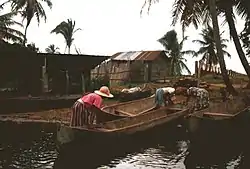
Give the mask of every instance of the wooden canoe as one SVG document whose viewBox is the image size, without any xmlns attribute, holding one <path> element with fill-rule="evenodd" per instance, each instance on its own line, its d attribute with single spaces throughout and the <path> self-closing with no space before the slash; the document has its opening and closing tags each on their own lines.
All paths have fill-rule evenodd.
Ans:
<svg viewBox="0 0 250 169">
<path fill-rule="evenodd" d="M 155 98 L 153 97 L 149 97 L 147 98 L 136 100 L 130 101 L 116 104 L 103 107 L 102 110 L 103 111 L 107 113 L 122 117 L 135 116 L 145 111 L 147 111 L 153 109 L 155 106 L 155 101 L 154 103 Z"/>
<path fill-rule="evenodd" d="M 239 97 L 233 100 L 229 100 L 225 102 L 219 101 L 215 101 L 211 102 L 209 108 L 195 112 L 188 117 L 187 122 L 188 129 L 191 137 L 194 137 L 194 139 L 211 140 L 211 138 L 225 138 L 229 135 L 242 133 L 247 127 L 248 122 L 250 119 L 249 107 Z"/>
<path fill-rule="evenodd" d="M 98 140 L 106 138 L 115 138 L 124 136 L 128 136 L 144 131 L 148 130 L 157 126 L 165 124 L 184 116 L 188 114 L 188 109 L 178 108 L 176 107 L 179 105 L 175 105 L 171 107 L 165 107 L 150 111 L 146 113 L 133 117 L 128 117 L 111 121 L 105 122 L 98 124 L 90 126 L 76 127 L 71 127 L 67 125 L 61 124 L 58 129 L 57 135 L 57 139 L 60 145 L 71 142 L 83 140 Z"/>
<path fill-rule="evenodd" d="M 99 116 L 102 116 L 102 117 L 98 118 L 101 119 L 103 118 L 105 121 L 109 121 L 109 120 L 121 118 L 126 117 L 132 117 L 140 115 L 144 113 L 155 109 L 155 97 L 147 97 L 147 98 L 120 103 L 108 106 L 102 108 L 102 111 L 108 114 L 108 115 L 101 115 L 104 113 L 98 113 Z M 186 98 L 187 97 L 181 96 L 176 96 L 176 100 L 174 100 L 175 105 L 176 104 L 179 104 L 185 102 Z M 107 119 L 103 116 L 107 116 L 110 115 L 109 116 L 111 119 L 105 120 Z M 94 110 L 97 111 L 99 110 Z"/>
</svg>

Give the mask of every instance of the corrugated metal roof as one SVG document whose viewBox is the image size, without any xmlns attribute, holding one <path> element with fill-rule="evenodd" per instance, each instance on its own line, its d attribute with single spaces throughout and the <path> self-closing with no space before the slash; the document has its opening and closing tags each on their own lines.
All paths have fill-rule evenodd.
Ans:
<svg viewBox="0 0 250 169">
<path fill-rule="evenodd" d="M 112 60 L 119 60 L 123 61 L 134 60 L 142 60 L 149 61 L 154 60 L 160 56 L 163 55 L 165 55 L 165 52 L 163 51 L 132 51 L 128 52 L 121 52 L 117 53 L 112 56 Z"/>
</svg>

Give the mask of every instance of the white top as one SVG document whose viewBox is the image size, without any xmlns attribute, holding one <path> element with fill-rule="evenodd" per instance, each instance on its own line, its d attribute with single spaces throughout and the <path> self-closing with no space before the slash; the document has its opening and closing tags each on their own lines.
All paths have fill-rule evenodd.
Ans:
<svg viewBox="0 0 250 169">
<path fill-rule="evenodd" d="M 171 94 L 175 92 L 175 89 L 171 87 L 166 87 L 162 88 L 164 91 L 164 93 L 168 93 L 167 92 Z"/>
</svg>

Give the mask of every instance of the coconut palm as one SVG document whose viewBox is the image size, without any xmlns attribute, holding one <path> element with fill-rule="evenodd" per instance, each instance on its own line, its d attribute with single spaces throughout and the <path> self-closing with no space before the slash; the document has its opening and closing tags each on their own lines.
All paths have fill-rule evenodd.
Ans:
<svg viewBox="0 0 250 169">
<path fill-rule="evenodd" d="M 39 48 L 37 47 L 36 47 L 35 43 L 29 43 L 31 44 L 27 44 L 27 48 L 32 51 L 38 53 L 39 52 Z"/>
<path fill-rule="evenodd" d="M 0 40 L 11 40 L 12 42 L 21 43 L 23 40 L 23 34 L 19 31 L 11 27 L 17 25 L 22 27 L 22 24 L 13 20 L 13 16 L 14 16 L 19 12 L 8 12 L 10 13 L 0 14 Z M 5 4 L 9 3 L 9 1 L 7 1 L 1 4 L 0 5 L 0 12 L 2 11 Z"/>
<path fill-rule="evenodd" d="M 56 51 L 60 49 L 53 44 L 50 45 L 45 49 L 46 53 L 55 54 L 60 54 L 58 53 L 60 52 Z"/>
<path fill-rule="evenodd" d="M 250 80 L 250 67 L 241 46 L 237 31 L 235 27 L 233 7 L 236 7 L 236 11 L 238 15 L 242 16 L 242 18 L 250 17 L 249 16 L 250 12 L 246 12 L 249 10 L 250 6 L 249 1 L 245 0 L 219 0 L 221 1 L 216 1 L 217 10 L 216 14 L 223 14 L 225 17 L 225 19 L 229 26 L 230 34 L 232 37 L 238 54 L 242 64 Z M 183 27 L 183 29 L 191 23 L 193 23 L 197 28 L 199 23 L 206 23 L 210 21 L 211 13 L 209 13 L 209 0 L 202 0 L 204 1 L 195 0 L 191 1 L 187 0 L 181 1 L 183 0 L 175 0 L 175 8 L 173 14 L 173 24 L 175 25 L 180 15 L 180 21 Z M 194 6 L 197 8 L 192 8 L 192 6 Z"/>
<path fill-rule="evenodd" d="M 183 70 L 187 71 L 190 75 L 191 73 L 186 64 L 184 63 L 186 60 L 184 57 L 184 55 L 193 54 L 195 54 L 195 52 L 190 50 L 186 51 L 183 51 L 183 44 L 186 39 L 187 41 L 187 37 L 186 37 L 179 43 L 177 38 L 177 34 L 175 30 L 170 30 L 172 31 L 167 32 L 163 37 L 158 40 L 161 43 L 168 53 L 171 59 L 171 63 L 170 68 L 171 66 L 170 75 L 174 76 L 182 74 Z"/>
<path fill-rule="evenodd" d="M 181 24 L 184 32 L 185 28 L 191 24 L 192 23 L 197 29 L 200 24 L 208 24 L 211 19 L 214 31 L 214 40 L 215 40 L 218 57 L 223 79 L 229 92 L 230 92 L 234 95 L 237 95 L 237 93 L 229 79 L 227 72 L 224 58 L 222 48 L 220 41 L 220 35 L 217 16 L 219 13 L 216 9 L 216 7 L 215 0 L 175 0 L 173 7 L 174 8 L 172 16 L 173 16 L 173 23 L 171 24 L 175 25 L 179 20 Z M 157 0 L 146 0 L 144 1 L 148 1 L 151 6 L 152 1 L 153 2 L 157 2 Z"/>
<path fill-rule="evenodd" d="M 202 40 L 193 40 L 193 42 L 198 44 L 201 46 L 194 56 L 196 56 L 196 57 L 201 55 L 202 56 L 202 60 L 204 60 L 206 64 L 206 66 L 209 66 L 209 70 L 211 71 L 213 65 L 217 65 L 219 63 L 219 59 L 216 50 L 216 46 L 214 38 L 214 33 L 213 29 L 209 24 L 208 27 L 204 28 L 200 34 L 202 38 Z M 221 36 L 223 33 L 223 32 L 220 34 L 221 43 L 224 56 L 232 57 L 231 56 L 226 50 L 223 49 L 227 48 L 227 45 L 225 43 L 229 41 L 227 39 L 223 39 Z"/>
<path fill-rule="evenodd" d="M 72 21 L 72 19 L 68 19 L 67 22 L 64 21 L 60 23 L 60 24 L 56 26 L 57 27 L 50 32 L 53 33 L 64 35 L 63 36 L 66 42 L 66 44 L 65 51 L 68 47 L 68 54 L 70 54 L 70 49 L 72 44 L 74 40 L 73 35 L 74 37 L 74 34 L 78 31 L 82 29 L 79 28 L 75 29 L 75 21 Z"/>
<path fill-rule="evenodd" d="M 30 26 L 31 21 L 35 14 L 35 16 L 37 20 L 39 26 L 41 18 L 44 18 L 45 22 L 46 22 L 47 17 L 44 9 L 42 4 L 40 3 L 42 2 L 46 3 L 46 4 L 50 9 L 52 8 L 52 4 L 51 0 L 11 0 L 12 2 L 12 10 L 15 11 L 22 11 L 22 14 L 23 20 L 26 19 L 26 25 L 25 29 L 23 45 L 25 45 L 25 44 L 27 40 L 27 31 L 29 24 Z"/>
<path fill-rule="evenodd" d="M 241 39 L 243 43 L 243 46 L 246 50 L 248 57 L 250 54 L 250 20 L 249 20 L 245 23 L 245 27 L 240 36 Z"/>
<path fill-rule="evenodd" d="M 212 19 L 213 28 L 214 32 L 214 38 L 216 46 L 220 66 L 223 79 L 226 85 L 227 89 L 231 94 L 236 95 L 238 94 L 235 89 L 232 85 L 231 81 L 229 79 L 227 72 L 225 61 L 224 59 L 222 47 L 220 39 L 220 32 L 218 24 L 218 20 L 217 16 L 216 5 L 215 0 L 209 0 L 209 6 L 210 12 Z"/>
<path fill-rule="evenodd" d="M 233 39 L 238 55 L 245 70 L 247 74 L 249 79 L 250 79 L 250 67 L 242 47 L 240 43 L 240 39 L 237 32 L 235 24 L 234 17 L 233 7 L 237 8 L 235 9 L 236 13 L 244 19 L 245 19 L 248 17 L 250 17 L 250 1 L 248 0 L 221 0 L 217 2 L 217 5 L 219 9 L 224 15 L 227 22 L 229 26 L 230 34 Z M 250 82 L 248 85 L 249 85 L 250 88 Z"/>
</svg>

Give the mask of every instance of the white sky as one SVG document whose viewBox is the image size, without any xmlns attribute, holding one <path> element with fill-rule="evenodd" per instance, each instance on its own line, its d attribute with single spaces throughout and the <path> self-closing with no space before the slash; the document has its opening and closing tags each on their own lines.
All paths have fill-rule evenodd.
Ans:
<svg viewBox="0 0 250 169">
<path fill-rule="evenodd" d="M 62 35 L 50 34 L 50 31 L 56 27 L 61 22 L 70 18 L 76 21 L 76 28 L 80 28 L 83 30 L 78 32 L 74 35 L 75 40 L 71 48 L 71 53 L 75 53 L 74 44 L 80 49 L 82 54 L 99 55 L 111 55 L 117 52 L 124 51 L 153 50 L 162 50 L 163 48 L 156 40 L 160 38 L 168 31 L 172 30 L 171 23 L 171 12 L 174 0 L 160 0 L 160 2 L 152 6 L 149 15 L 147 13 L 147 8 L 145 8 L 144 13 L 141 18 L 140 11 L 145 0 L 72 0 L 68 1 L 64 0 L 52 0 L 53 4 L 52 11 L 44 5 L 44 7 L 47 13 L 47 20 L 46 24 L 42 19 L 39 27 L 35 18 L 32 20 L 27 32 L 28 43 L 33 42 L 39 47 L 40 51 L 44 52 L 46 47 L 51 44 L 54 44 L 60 48 L 60 52 L 63 53 L 65 48 L 65 43 Z M 227 68 L 243 73 L 245 72 L 241 64 L 233 42 L 228 43 L 228 52 L 232 55 L 232 59 L 226 59 Z M 184 49 L 191 49 L 198 50 L 199 46 L 191 42 L 191 40 L 200 38 L 199 34 L 201 30 L 195 30 L 192 26 L 186 31 L 185 35 L 189 36 L 189 41 L 185 42 Z M 194 61 L 199 59 L 191 56 L 185 56 L 188 59 L 187 64 L 192 73 L 194 72 Z M 239 34 L 243 30 L 245 21 L 238 19 L 236 25 Z M 177 32 L 180 40 L 181 40 L 182 34 L 180 25 L 178 25 L 174 28 Z M 228 29 L 227 24 L 221 28 L 221 31 Z M 223 38 L 229 38 L 228 32 L 226 32 Z M 19 16 L 16 21 L 23 21 Z"/>
</svg>

